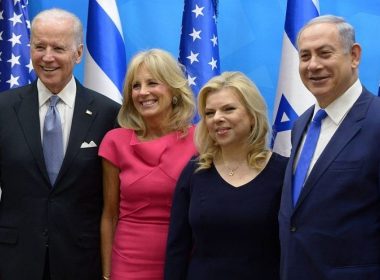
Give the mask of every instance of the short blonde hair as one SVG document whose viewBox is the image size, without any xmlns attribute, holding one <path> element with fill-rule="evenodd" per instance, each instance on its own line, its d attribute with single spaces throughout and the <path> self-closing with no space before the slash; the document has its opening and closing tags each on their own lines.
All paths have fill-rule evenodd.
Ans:
<svg viewBox="0 0 380 280">
<path fill-rule="evenodd" d="M 167 125 L 168 131 L 180 131 L 186 133 L 194 115 L 195 109 L 195 102 L 194 97 L 180 64 L 176 61 L 170 53 L 160 49 L 151 49 L 149 50 L 140 52 L 135 55 L 129 64 L 124 84 L 123 95 L 123 103 L 118 115 L 118 122 L 121 127 L 129 128 L 134 130 L 142 136 L 146 136 L 147 129 L 143 119 L 134 106 L 131 95 L 132 93 L 132 84 L 139 68 L 144 65 L 154 78 L 169 86 L 172 95 L 177 97 L 177 103 L 173 105 L 173 109 Z"/>
<path fill-rule="evenodd" d="M 199 155 L 199 166 L 197 170 L 210 168 L 212 163 L 220 152 L 220 148 L 210 136 L 205 121 L 205 114 L 206 100 L 210 93 L 217 92 L 224 88 L 228 88 L 233 90 L 239 96 L 240 100 L 245 107 L 248 113 L 252 118 L 254 122 L 249 136 L 247 140 L 249 151 L 247 157 L 248 164 L 252 167 L 259 170 L 262 169 L 269 152 L 267 141 L 268 143 L 269 125 L 267 115 L 267 109 L 263 98 L 254 83 L 246 76 L 240 72 L 225 72 L 220 75 L 214 77 L 207 82 L 200 91 L 198 98 L 198 111 L 201 119 L 197 126 L 195 136 L 195 143 L 198 149 Z"/>
</svg>

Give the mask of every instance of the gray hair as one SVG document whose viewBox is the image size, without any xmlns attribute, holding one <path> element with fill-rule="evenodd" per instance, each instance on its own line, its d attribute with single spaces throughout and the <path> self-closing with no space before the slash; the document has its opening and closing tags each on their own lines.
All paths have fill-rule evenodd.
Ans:
<svg viewBox="0 0 380 280">
<path fill-rule="evenodd" d="M 65 10 L 56 8 L 51 8 L 53 9 L 49 9 L 42 11 L 36 15 L 33 19 L 31 23 L 31 38 L 33 35 L 33 30 L 35 23 L 38 20 L 51 19 L 56 19 L 71 20 L 73 23 L 73 31 L 74 41 L 77 47 L 78 46 L 82 44 L 83 44 L 83 28 L 82 24 L 80 20 L 77 16 L 72 13 Z"/>
<path fill-rule="evenodd" d="M 322 15 L 324 16 L 319 16 L 312 19 L 305 25 L 302 28 L 298 33 L 297 38 L 297 48 L 299 45 L 299 40 L 300 36 L 305 29 L 314 24 L 321 23 L 328 23 L 335 24 L 335 25 L 338 30 L 343 49 L 345 53 L 349 53 L 351 50 L 352 46 L 356 43 L 355 36 L 355 31 L 352 25 L 350 24 L 342 17 L 331 15 Z"/>
</svg>

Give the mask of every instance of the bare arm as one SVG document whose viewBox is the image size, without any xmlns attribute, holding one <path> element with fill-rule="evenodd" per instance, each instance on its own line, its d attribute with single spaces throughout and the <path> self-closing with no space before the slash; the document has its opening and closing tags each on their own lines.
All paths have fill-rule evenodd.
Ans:
<svg viewBox="0 0 380 280">
<path fill-rule="evenodd" d="M 103 172 L 103 192 L 104 202 L 102 215 L 101 220 L 101 246 L 102 264 L 103 276 L 109 276 L 111 271 L 111 257 L 112 247 L 116 225 L 118 220 L 119 210 L 119 201 L 120 181 L 119 176 L 120 170 L 107 160 L 103 158 L 102 162 Z"/>
</svg>

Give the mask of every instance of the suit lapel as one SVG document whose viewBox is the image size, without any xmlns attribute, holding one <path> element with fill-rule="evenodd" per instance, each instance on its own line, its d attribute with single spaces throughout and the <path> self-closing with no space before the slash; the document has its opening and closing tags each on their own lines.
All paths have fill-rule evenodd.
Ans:
<svg viewBox="0 0 380 280">
<path fill-rule="evenodd" d="M 297 203 L 295 209 L 300 205 L 312 189 L 316 184 L 318 180 L 324 173 L 342 150 L 359 132 L 362 126 L 361 120 L 363 120 L 366 116 L 371 99 L 371 94 L 365 91 L 361 95 L 349 112 L 331 139 L 315 164 L 306 181 Z"/>
<path fill-rule="evenodd" d="M 45 164 L 42 147 L 41 138 L 41 134 L 39 114 L 39 110 L 38 93 L 36 83 L 35 81 L 33 84 L 25 88 L 25 92 L 20 94 L 21 99 L 19 103 L 14 106 L 15 111 L 21 128 L 24 134 L 27 144 L 37 163 L 37 165 L 43 175 L 48 182 L 50 182 L 48 176 L 46 169 Z"/>
<path fill-rule="evenodd" d="M 93 96 L 87 92 L 83 86 L 76 80 L 77 87 L 77 91 L 75 100 L 75 104 L 71 128 L 68 144 L 65 155 L 60 172 L 57 178 L 57 182 L 59 185 L 60 178 L 64 175 L 74 159 L 80 150 L 81 145 L 85 139 L 86 136 L 91 125 L 95 119 L 97 113 L 92 107 L 93 100 Z"/>
<path fill-rule="evenodd" d="M 288 205 L 290 207 L 289 210 L 293 211 L 293 203 L 292 199 L 293 185 L 293 168 L 298 149 L 301 144 L 303 135 L 307 128 L 309 122 L 313 114 L 314 106 L 312 106 L 298 119 L 296 125 L 292 131 L 292 148 L 287 167 L 287 171 L 285 172 L 284 187 L 284 192 L 282 198 L 283 200 L 287 200 L 284 205 Z"/>
<path fill-rule="evenodd" d="M 314 110 L 314 106 L 313 106 L 309 108 L 299 120 L 297 127 L 299 127 L 299 129 L 294 130 L 292 138 L 293 138 L 293 144 L 295 148 L 296 149 L 292 149 L 291 159 L 293 162 L 295 158 L 299 147 L 301 144 L 303 136 L 306 131 L 308 125 L 313 115 Z"/>
</svg>

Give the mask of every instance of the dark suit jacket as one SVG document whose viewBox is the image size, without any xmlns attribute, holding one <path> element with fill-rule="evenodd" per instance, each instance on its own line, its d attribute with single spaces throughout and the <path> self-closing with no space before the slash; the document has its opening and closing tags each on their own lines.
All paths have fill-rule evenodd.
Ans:
<svg viewBox="0 0 380 280">
<path fill-rule="evenodd" d="M 44 161 L 40 129 L 38 96 L 36 82 L 31 85 L 0 93 L 0 181 L 2 192 L 0 204 L 0 280 L 27 280 L 42 279 L 46 253 L 48 248 L 52 279 L 62 280 L 67 279 L 93 280 L 100 279 L 101 272 L 99 246 L 99 228 L 102 205 L 102 178 L 101 161 L 97 154 L 98 148 L 81 148 L 81 143 L 94 141 L 98 146 L 106 132 L 114 127 L 119 105 L 108 98 L 83 87 L 78 81 L 72 125 L 66 154 L 54 188 L 50 184 Z"/>
<path fill-rule="evenodd" d="M 362 93 L 347 115 L 319 158 L 311 172 L 300 195 L 298 202 L 294 208 L 292 202 L 292 171 L 296 153 L 301 142 L 302 136 L 312 116 L 314 108 L 308 109 L 297 121 L 292 131 L 292 150 L 285 176 L 280 210 L 279 215 L 281 247 L 281 280 L 380 280 L 380 99 L 364 89 Z"/>
</svg>

